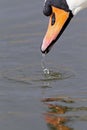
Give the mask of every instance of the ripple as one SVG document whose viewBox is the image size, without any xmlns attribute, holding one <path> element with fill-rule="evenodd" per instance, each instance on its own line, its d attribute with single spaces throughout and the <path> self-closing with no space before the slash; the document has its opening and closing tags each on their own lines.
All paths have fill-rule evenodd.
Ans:
<svg viewBox="0 0 87 130">
<path fill-rule="evenodd" d="M 41 70 L 39 69 L 42 68 L 38 65 L 34 66 L 30 65 L 23 65 L 25 66 L 21 66 L 12 68 L 6 70 L 1 73 L 1 76 L 6 79 L 9 80 L 22 83 L 31 84 L 35 82 L 41 82 L 48 81 L 46 82 L 50 81 L 49 82 L 57 80 L 62 80 L 70 78 L 74 76 L 74 73 L 70 70 L 62 67 L 54 68 L 49 69 L 49 73 L 45 73 Z"/>
<path fill-rule="evenodd" d="M 62 67 L 62 66 L 60 67 L 58 66 L 57 67 L 52 67 L 46 70 L 45 70 L 45 73 L 42 74 L 43 76 L 42 79 L 40 79 L 41 81 L 55 81 L 55 80 L 65 80 L 65 79 L 72 78 L 73 76 L 75 76 L 75 73 L 73 71 L 65 67 Z M 44 70 L 43 70 L 44 71 Z M 48 71 L 49 70 L 49 71 Z"/>
</svg>

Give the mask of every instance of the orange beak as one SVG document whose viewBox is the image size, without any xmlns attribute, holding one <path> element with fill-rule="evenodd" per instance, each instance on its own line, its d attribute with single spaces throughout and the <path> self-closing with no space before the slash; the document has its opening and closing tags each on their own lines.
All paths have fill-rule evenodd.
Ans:
<svg viewBox="0 0 87 130">
<path fill-rule="evenodd" d="M 49 22 L 48 28 L 45 36 L 43 40 L 43 42 L 41 48 L 42 53 L 48 53 L 51 47 L 57 40 L 60 36 L 66 27 L 69 22 L 71 18 L 70 16 L 70 12 L 66 12 L 66 11 L 52 6 L 52 13 L 50 17 Z"/>
</svg>

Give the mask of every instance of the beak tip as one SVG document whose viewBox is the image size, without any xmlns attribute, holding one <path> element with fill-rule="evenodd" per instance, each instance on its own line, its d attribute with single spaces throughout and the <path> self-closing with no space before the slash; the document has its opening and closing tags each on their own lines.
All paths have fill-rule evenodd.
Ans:
<svg viewBox="0 0 87 130">
<path fill-rule="evenodd" d="M 47 51 L 41 47 L 41 49 L 40 49 L 43 54 L 47 54 Z"/>
<path fill-rule="evenodd" d="M 45 51 L 43 47 L 43 43 L 40 47 L 41 52 L 44 53 Z"/>
<path fill-rule="evenodd" d="M 43 44 L 40 49 L 43 54 L 47 54 L 49 52 L 49 48 L 45 48 L 44 49 Z"/>
<path fill-rule="evenodd" d="M 41 46 L 41 52 L 45 54 L 47 54 L 50 50 L 51 41 L 45 38 L 44 37 L 43 42 Z"/>
<path fill-rule="evenodd" d="M 45 49 L 44 50 L 41 46 L 41 52 L 46 55 L 47 54 L 49 53 L 50 49 L 50 47 L 48 47 Z"/>
<path fill-rule="evenodd" d="M 41 46 L 41 52 L 45 54 L 47 53 L 47 51 L 44 40 L 43 41 L 43 42 Z"/>
<path fill-rule="evenodd" d="M 41 49 L 41 52 L 44 53 L 46 52 Z"/>
</svg>

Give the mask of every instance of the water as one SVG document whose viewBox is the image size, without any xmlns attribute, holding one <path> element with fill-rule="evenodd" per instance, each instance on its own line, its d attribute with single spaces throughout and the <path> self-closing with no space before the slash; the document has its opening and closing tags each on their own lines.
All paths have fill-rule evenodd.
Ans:
<svg viewBox="0 0 87 130">
<path fill-rule="evenodd" d="M 76 16 L 74 18 L 71 22 L 62 36 L 49 53 L 43 60 L 40 50 L 40 46 L 42 42 L 43 37 L 46 31 L 48 20 L 49 19 L 42 15 L 43 1 L 25 0 L 26 1 L 20 0 L 15 1 L 11 0 L 1 0 L 0 3 L 0 130 L 35 130 L 33 129 L 42 130 L 53 130 L 57 129 L 62 130 L 87 130 L 87 34 L 87 28 L 86 23 L 87 19 L 86 16 L 87 10 L 82 11 Z M 41 65 L 41 61 L 43 61 L 43 65 Z"/>
<path fill-rule="evenodd" d="M 46 66 L 46 62 L 45 64 L 46 60 L 45 62 L 45 56 L 47 55 L 43 54 L 42 55 L 41 66 L 43 70 L 43 73 L 47 75 L 51 74 L 50 73 L 49 67 L 48 69 Z"/>
</svg>

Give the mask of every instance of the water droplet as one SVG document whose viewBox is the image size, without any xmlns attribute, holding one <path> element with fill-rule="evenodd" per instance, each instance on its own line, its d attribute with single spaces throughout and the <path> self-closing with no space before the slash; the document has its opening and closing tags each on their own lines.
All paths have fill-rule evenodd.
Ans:
<svg viewBox="0 0 87 130">
<path fill-rule="evenodd" d="M 43 70 L 44 68 L 45 70 L 45 54 L 42 54 L 41 66 Z"/>
<path fill-rule="evenodd" d="M 49 74 L 50 72 L 48 68 L 46 66 L 45 54 L 42 54 L 41 66 L 43 70 L 44 74 Z"/>
<path fill-rule="evenodd" d="M 43 70 L 44 74 L 49 74 L 50 73 L 49 69 L 46 68 Z"/>
</svg>

